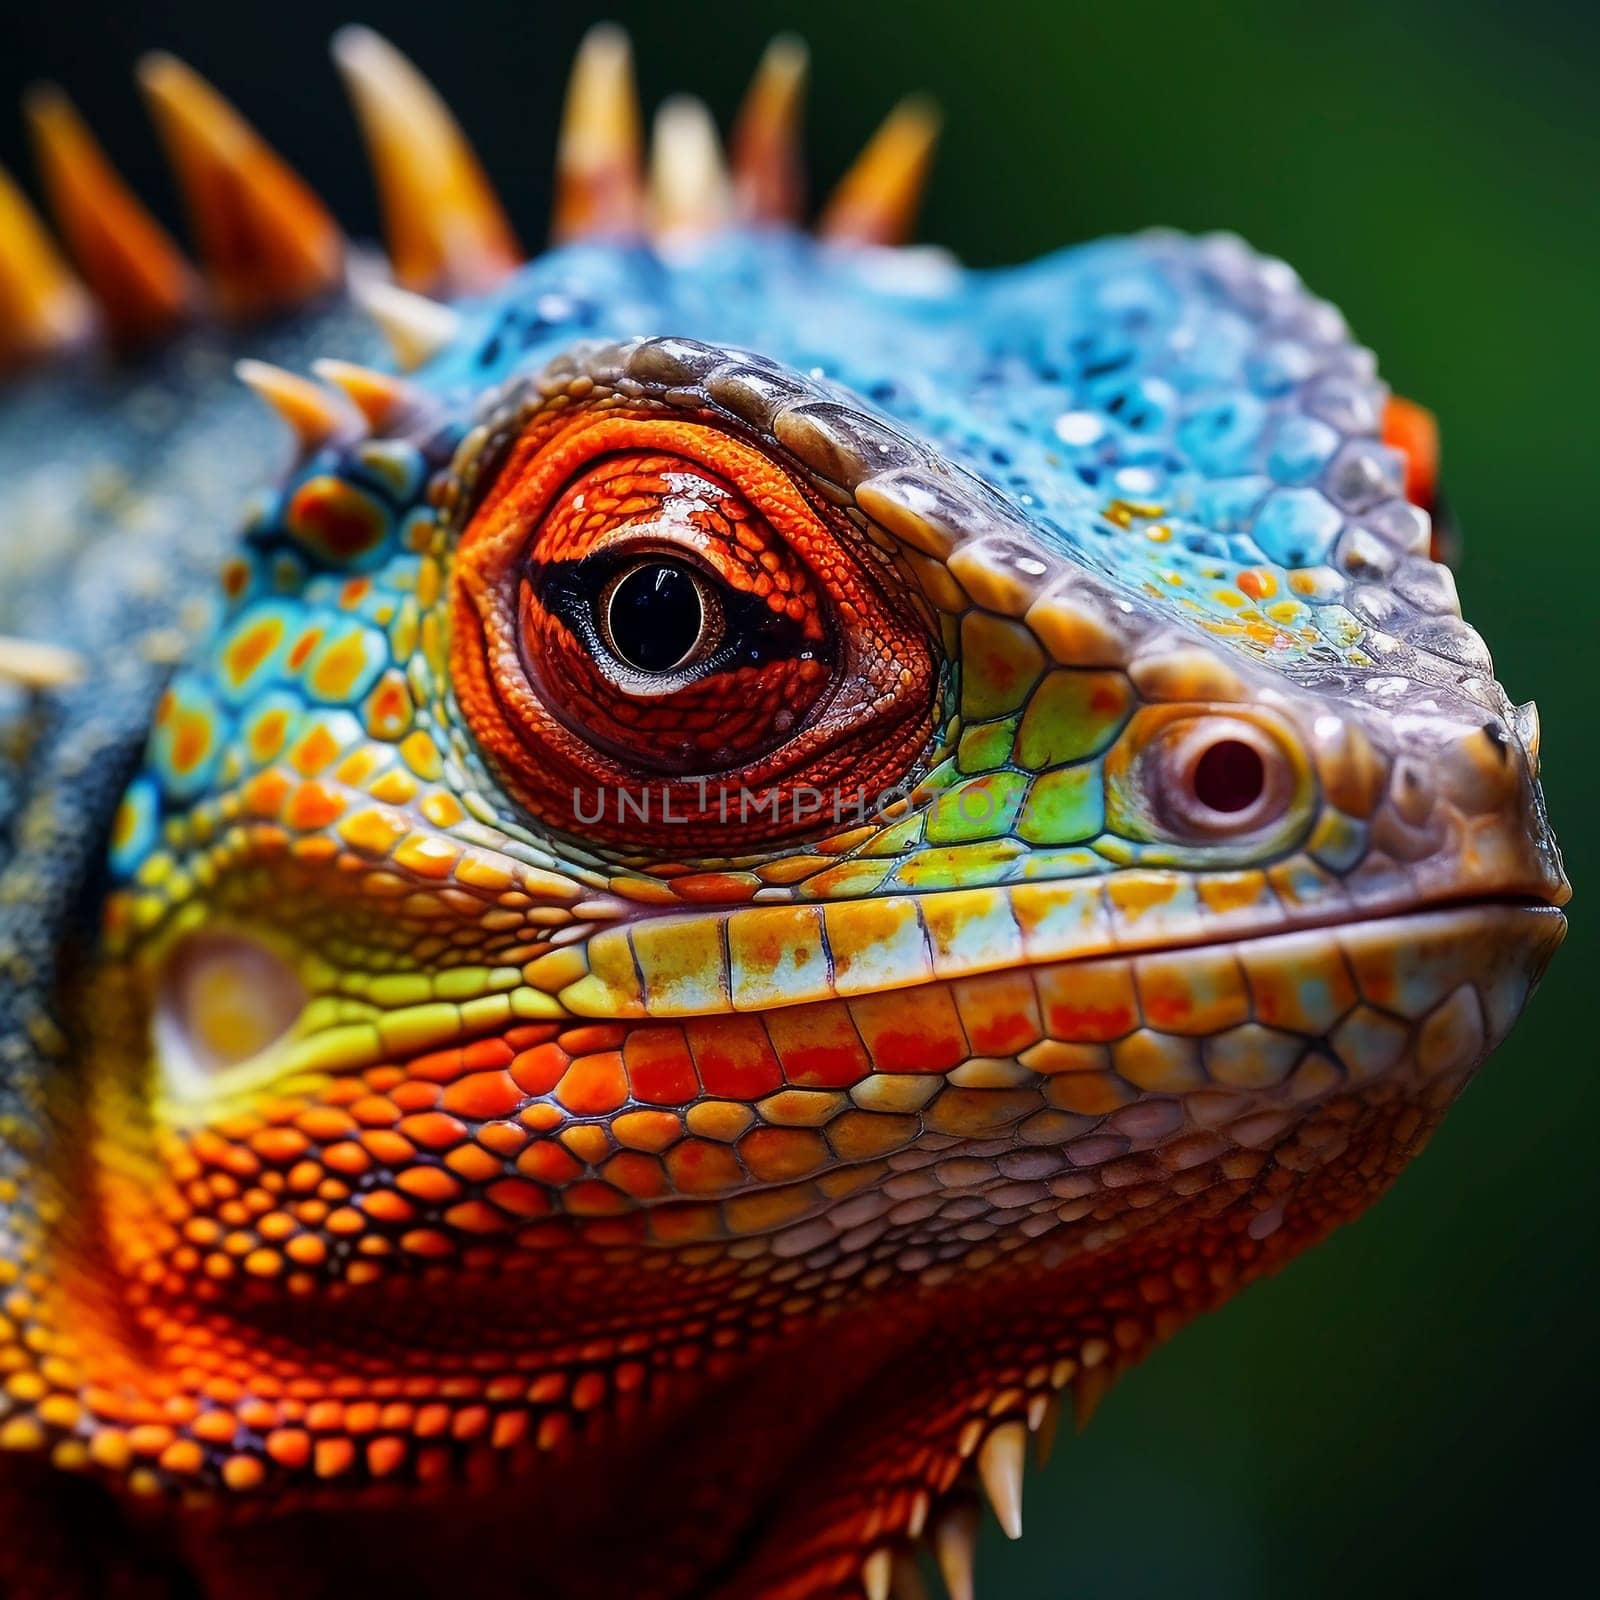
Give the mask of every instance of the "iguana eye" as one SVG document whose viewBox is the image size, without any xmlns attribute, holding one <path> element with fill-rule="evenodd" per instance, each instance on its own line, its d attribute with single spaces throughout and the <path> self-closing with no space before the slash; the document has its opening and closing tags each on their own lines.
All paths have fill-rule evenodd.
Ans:
<svg viewBox="0 0 1600 1600">
<path fill-rule="evenodd" d="M 686 849 L 703 823 L 727 843 L 730 812 L 762 839 L 818 826 L 816 801 L 797 806 L 796 793 L 876 794 L 900 780 L 928 740 L 937 670 L 929 633 L 889 571 L 863 552 L 861 535 L 836 510 L 758 446 L 709 424 L 612 412 L 533 424 L 511 452 L 462 537 L 457 566 L 461 606 L 453 657 L 458 692 L 479 741 L 500 763 L 519 798 L 544 819 L 605 830 L 605 813 L 615 809 L 630 844 L 663 825 L 662 842 Z"/>
</svg>

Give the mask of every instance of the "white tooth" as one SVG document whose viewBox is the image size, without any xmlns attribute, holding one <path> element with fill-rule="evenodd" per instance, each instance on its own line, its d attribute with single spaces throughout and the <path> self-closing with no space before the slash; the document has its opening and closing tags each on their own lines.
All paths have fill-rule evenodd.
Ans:
<svg viewBox="0 0 1600 1600">
<path fill-rule="evenodd" d="M 902 1552 L 894 1560 L 890 1592 L 891 1600 L 929 1600 L 929 1595 L 914 1557 L 910 1553 Z"/>
<path fill-rule="evenodd" d="M 1084 1370 L 1073 1385 L 1072 1393 L 1075 1425 L 1080 1432 L 1088 1427 L 1101 1401 L 1109 1390 L 1116 1374 L 1108 1366 L 1096 1366 Z"/>
<path fill-rule="evenodd" d="M 913 1540 L 919 1539 L 924 1531 L 930 1508 L 930 1500 L 926 1491 L 920 1489 L 913 1499 L 907 1522 L 907 1535 Z"/>
<path fill-rule="evenodd" d="M 1002 1529 L 1011 1540 L 1020 1539 L 1022 1532 L 1022 1497 L 1027 1431 L 1024 1423 L 1017 1421 L 1003 1424 L 988 1435 L 979 1451 L 977 1461 L 980 1478 Z"/>
<path fill-rule="evenodd" d="M 948 1592 L 949 1600 L 974 1600 L 974 1557 L 979 1516 L 977 1507 L 969 1501 L 961 1501 L 941 1514 L 933 1529 L 932 1542 L 936 1560 Z"/>
<path fill-rule="evenodd" d="M 1058 1431 L 1061 1402 L 1059 1395 L 1039 1396 L 1034 1406 L 1030 1406 L 1029 1425 L 1034 1434 L 1034 1456 L 1036 1465 L 1041 1469 L 1047 1465 L 1051 1457 Z M 1039 1412 L 1038 1421 L 1034 1420 L 1035 1406 Z"/>
<path fill-rule="evenodd" d="M 881 1548 L 868 1557 L 862 1568 L 862 1582 L 867 1600 L 890 1600 L 890 1587 L 893 1565 L 891 1552 L 886 1548 Z"/>
</svg>

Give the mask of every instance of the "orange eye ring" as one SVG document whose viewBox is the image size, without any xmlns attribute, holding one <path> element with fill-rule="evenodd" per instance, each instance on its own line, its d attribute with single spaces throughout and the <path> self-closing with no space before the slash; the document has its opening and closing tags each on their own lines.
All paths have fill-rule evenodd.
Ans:
<svg viewBox="0 0 1600 1600">
<path fill-rule="evenodd" d="M 456 694 L 476 738 L 517 800 L 542 821 L 616 843 L 685 852 L 713 845 L 721 852 L 802 833 L 905 777 L 931 737 L 938 666 L 928 628 L 846 519 L 760 448 L 711 421 L 621 407 L 540 414 L 518 439 L 463 532 L 456 560 L 451 661 Z"/>
</svg>

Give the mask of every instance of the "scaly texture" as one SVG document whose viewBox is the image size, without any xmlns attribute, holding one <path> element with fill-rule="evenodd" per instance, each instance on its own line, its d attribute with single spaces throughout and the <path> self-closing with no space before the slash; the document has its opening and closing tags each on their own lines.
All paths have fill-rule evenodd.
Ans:
<svg viewBox="0 0 1600 1600">
<path fill-rule="evenodd" d="M 721 223 L 726 195 L 792 195 L 793 45 L 774 52 L 741 127 L 755 167 L 724 180 L 698 111 L 664 124 L 658 248 L 644 241 L 625 45 L 608 32 L 587 46 L 572 95 L 560 229 L 572 239 L 451 312 L 379 294 L 414 371 L 390 378 L 340 302 L 241 345 L 337 385 L 322 393 L 258 363 L 243 376 L 292 422 L 297 459 L 230 539 L 227 509 L 263 449 L 259 420 L 213 378 L 228 339 L 201 326 L 142 370 L 38 374 L 0 414 L 9 625 L 76 648 L 87 676 L 18 700 L 5 775 L 0 1268 L 8 1594 L 336 1594 L 379 1581 L 398 1594 L 886 1597 L 927 1537 L 956 1596 L 968 1589 L 974 1489 L 1020 1532 L 1023 1448 L 1069 1388 L 1080 1415 L 1150 1346 L 1361 1211 L 1400 1169 L 1517 1014 L 1560 938 L 1566 887 L 1537 786 L 1537 716 L 1508 702 L 1430 547 L 1431 441 L 1426 414 L 1394 405 L 1335 310 L 1233 238 L 1144 234 L 982 274 L 930 252 L 882 248 L 910 219 L 932 120 L 902 109 L 829 211 L 839 242 Z M 427 205 L 493 207 L 469 150 L 411 173 L 396 104 L 445 113 L 386 45 L 344 36 L 410 274 L 473 287 L 507 270 L 509 231 L 483 211 L 481 257 L 429 237 Z M 230 258 L 257 299 L 275 302 L 283 281 Z M 201 112 L 211 91 L 159 66 Z"/>
</svg>

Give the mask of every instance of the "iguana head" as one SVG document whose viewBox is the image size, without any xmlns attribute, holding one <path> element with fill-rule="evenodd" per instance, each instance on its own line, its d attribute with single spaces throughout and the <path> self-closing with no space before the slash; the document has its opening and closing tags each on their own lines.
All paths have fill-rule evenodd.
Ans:
<svg viewBox="0 0 1600 1600">
<path fill-rule="evenodd" d="M 818 242 L 779 226 L 725 228 L 692 113 L 675 110 L 654 244 L 639 243 L 623 111 L 598 118 L 607 41 L 576 90 L 562 245 L 452 310 L 376 290 L 407 372 L 327 364 L 328 391 L 269 367 L 244 374 L 297 423 L 299 457 L 255 509 L 225 573 L 215 630 L 172 677 L 112 830 L 103 947 L 67 1007 L 82 1083 L 64 1113 L 80 1142 L 51 1258 L 54 1360 L 30 1368 L 20 1418 L 72 1464 L 160 1496 L 201 1489 L 213 1520 L 246 1501 L 298 1518 L 391 1507 L 512 1558 L 491 1534 L 541 1485 L 575 1531 L 540 1556 L 563 1594 L 603 1544 L 633 1593 L 886 1594 L 893 1558 L 929 1532 L 960 1589 L 968 1486 L 981 1477 L 1008 1531 L 1018 1522 L 1022 1445 L 1070 1387 L 1081 1411 L 1154 1342 L 1362 1210 L 1399 1170 L 1516 1016 L 1562 934 L 1566 888 L 1538 789 L 1537 716 L 1507 701 L 1406 484 L 1426 467 L 1385 442 L 1387 393 L 1335 310 L 1234 239 L 1142 235 L 991 273 L 887 247 L 922 126 L 902 116 Z M 757 137 L 744 193 L 788 170 Z"/>
</svg>

